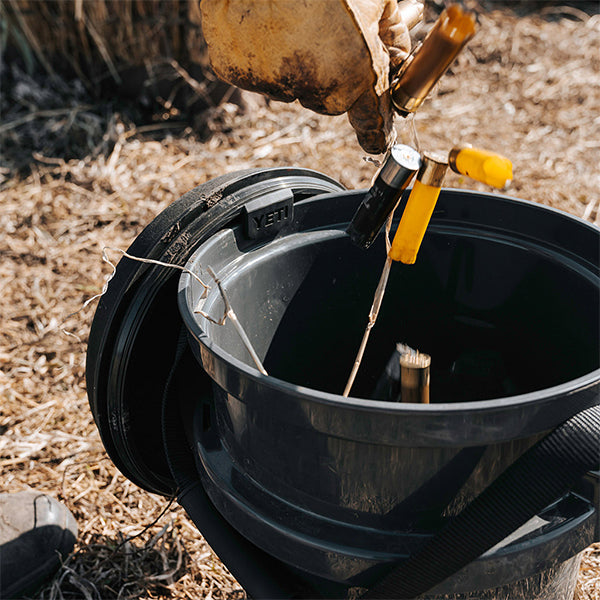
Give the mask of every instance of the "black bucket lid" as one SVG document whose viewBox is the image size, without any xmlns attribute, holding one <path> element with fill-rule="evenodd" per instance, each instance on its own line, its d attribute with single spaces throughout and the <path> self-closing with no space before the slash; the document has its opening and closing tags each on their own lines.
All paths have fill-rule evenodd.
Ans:
<svg viewBox="0 0 600 600">
<path fill-rule="evenodd" d="M 86 377 L 89 402 L 105 448 L 116 465 L 127 478 L 150 492 L 171 495 L 176 490 L 162 445 L 162 400 L 166 382 L 170 372 L 182 323 L 177 303 L 178 270 L 123 258 L 97 308 L 90 332 L 87 354 Z M 321 173 L 301 168 L 273 168 L 241 171 L 221 176 L 197 187 L 184 195 L 159 214 L 136 239 L 127 252 L 133 256 L 183 266 L 200 243 L 227 225 L 241 218 L 244 206 L 271 194 L 287 195 L 291 202 L 320 194 L 345 190 L 341 184 Z M 204 375 L 208 390 L 211 381 Z"/>
</svg>

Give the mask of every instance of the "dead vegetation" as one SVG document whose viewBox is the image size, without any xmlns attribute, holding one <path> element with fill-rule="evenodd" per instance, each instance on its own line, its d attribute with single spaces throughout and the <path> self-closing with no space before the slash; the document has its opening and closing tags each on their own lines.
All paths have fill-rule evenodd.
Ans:
<svg viewBox="0 0 600 600">
<path fill-rule="evenodd" d="M 29 79 L 15 67 L 10 76 L 11 89 L 3 88 L 0 223 L 0 457 L 5 492 L 31 488 L 52 493 L 68 505 L 81 527 L 77 548 L 53 581 L 40 593 L 39 598 L 243 598 L 243 592 L 206 545 L 194 526 L 176 505 L 140 490 L 118 473 L 106 455 L 88 407 L 84 379 L 86 341 L 95 304 L 82 305 L 101 290 L 110 268 L 100 260 L 103 246 L 126 248 L 158 213 L 186 191 L 215 176 L 243 168 L 291 165 L 312 168 L 333 176 L 349 188 L 367 187 L 375 167 L 365 160 L 344 117 L 329 118 L 315 115 L 296 105 L 285 105 L 249 98 L 244 111 L 236 104 L 224 103 L 201 115 L 202 132 L 161 107 L 158 120 L 135 121 L 139 114 L 128 105 L 98 100 L 84 86 Z M 570 212 L 591 222 L 600 223 L 600 174 L 598 167 L 600 129 L 600 14 L 572 6 L 552 6 L 552 11 L 532 10 L 519 17 L 507 10 L 479 11 L 480 32 L 420 111 L 416 122 L 422 148 L 446 150 L 459 141 L 497 150 L 514 160 L 515 179 L 508 193 Z M 600 600 L 600 545 L 586 550 L 578 584 L 577 600 Z M 453 175 L 447 183 L 453 187 L 484 188 Z"/>
</svg>

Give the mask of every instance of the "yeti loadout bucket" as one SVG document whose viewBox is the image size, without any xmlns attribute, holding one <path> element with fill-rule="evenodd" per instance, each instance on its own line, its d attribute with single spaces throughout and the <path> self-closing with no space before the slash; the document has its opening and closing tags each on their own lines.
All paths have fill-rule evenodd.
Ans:
<svg viewBox="0 0 600 600">
<path fill-rule="evenodd" d="M 194 215 L 189 205 L 211 197 L 203 188 L 142 235 L 137 254 L 178 263 L 212 286 L 207 295 L 194 277 L 159 266 L 119 264 L 113 296 L 105 295 L 91 333 L 88 365 L 91 405 L 109 454 L 126 475 L 149 490 L 167 493 L 178 490 L 179 500 L 240 582 L 253 596 L 344 597 L 352 587 L 372 587 L 392 566 L 405 560 L 446 525 L 539 440 L 574 415 L 599 403 L 599 230 L 582 221 L 546 207 L 497 195 L 443 190 L 415 265 L 394 264 L 379 317 L 350 398 L 341 395 L 361 338 L 385 254 L 382 235 L 368 252 L 355 248 L 344 232 L 364 192 L 345 191 L 325 177 L 304 170 L 278 170 L 228 176 L 217 195 L 230 209 L 209 220 L 210 208 Z M 581 551 L 598 537 L 592 489 L 583 483 L 553 502 L 488 552 L 428 592 L 427 598 L 569 598 L 573 593 Z M 395 403 L 372 398 L 378 381 L 398 341 L 432 355 L 430 405 Z M 260 373 L 230 319 L 217 325 L 225 307 L 212 269 L 268 374 Z"/>
</svg>

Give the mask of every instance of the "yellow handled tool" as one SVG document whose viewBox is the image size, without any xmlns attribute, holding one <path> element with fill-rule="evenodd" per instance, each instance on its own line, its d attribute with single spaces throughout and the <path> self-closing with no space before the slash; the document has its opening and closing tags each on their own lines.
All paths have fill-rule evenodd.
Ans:
<svg viewBox="0 0 600 600">
<path fill-rule="evenodd" d="M 512 179 L 512 164 L 510 160 L 500 155 L 481 149 L 469 147 L 455 147 L 450 151 L 448 159 L 450 168 L 457 173 L 467 176 L 475 180 L 500 189 L 504 188 Z"/>
<path fill-rule="evenodd" d="M 392 259 L 407 264 L 413 264 L 416 260 L 417 255 L 437 201 L 448 164 L 447 159 L 432 153 L 424 153 L 422 157 L 422 163 L 398 227 L 388 256 Z"/>
</svg>

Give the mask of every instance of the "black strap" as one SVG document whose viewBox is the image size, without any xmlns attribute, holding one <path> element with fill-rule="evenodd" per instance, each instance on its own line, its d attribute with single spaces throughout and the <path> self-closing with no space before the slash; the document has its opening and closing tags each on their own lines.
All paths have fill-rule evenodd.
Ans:
<svg viewBox="0 0 600 600">
<path fill-rule="evenodd" d="M 546 507 L 569 491 L 588 471 L 598 470 L 600 461 L 600 406 L 594 406 L 579 413 L 564 423 L 526 452 L 421 549 L 395 568 L 363 595 L 363 599 L 411 599 L 429 590 L 455 573 L 501 541 Z"/>
</svg>

